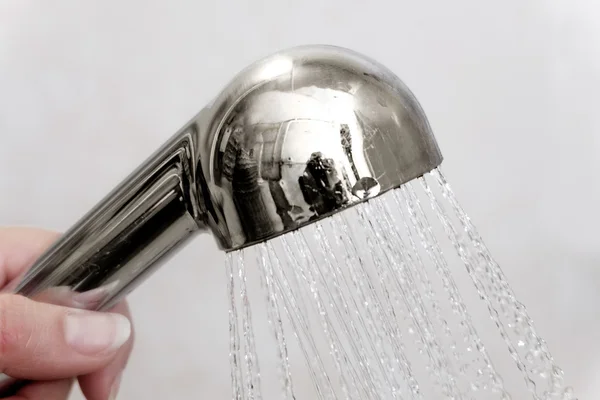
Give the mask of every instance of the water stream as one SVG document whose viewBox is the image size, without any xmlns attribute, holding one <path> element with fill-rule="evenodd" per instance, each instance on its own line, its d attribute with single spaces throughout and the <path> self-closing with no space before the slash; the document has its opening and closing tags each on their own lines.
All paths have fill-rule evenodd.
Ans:
<svg viewBox="0 0 600 400">
<path fill-rule="evenodd" d="M 320 399 L 502 400 L 516 399 L 551 400 L 575 400 L 572 388 L 565 386 L 563 373 L 556 364 L 523 305 L 517 299 L 499 265 L 494 259 L 474 225 L 462 208 L 441 170 L 437 169 L 424 177 L 336 215 L 270 241 L 227 255 L 232 399 L 237 400 L 272 398 L 289 400 Z M 257 328 L 268 325 L 271 338 L 265 354 L 259 350 Z M 248 276 L 260 277 L 259 291 L 254 298 Z M 267 396 L 269 378 L 278 383 L 277 395 Z M 254 306 L 266 310 L 264 322 L 252 311 Z M 266 361 L 274 364 L 274 378 L 267 376 Z"/>
</svg>

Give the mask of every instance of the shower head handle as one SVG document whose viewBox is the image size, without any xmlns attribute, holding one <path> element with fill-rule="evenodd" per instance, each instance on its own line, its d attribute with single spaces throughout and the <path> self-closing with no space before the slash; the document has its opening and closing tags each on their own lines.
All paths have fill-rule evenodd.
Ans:
<svg viewBox="0 0 600 400">
<path fill-rule="evenodd" d="M 253 64 L 236 76 L 214 101 L 186 124 L 91 211 L 82 218 L 42 255 L 16 288 L 17 293 L 39 300 L 94 310 L 107 310 L 130 292 L 198 232 L 212 233 L 221 249 L 227 251 L 239 249 L 297 229 L 393 189 L 432 170 L 442 162 L 442 156 L 423 110 L 410 90 L 389 70 L 371 59 L 349 50 L 331 46 L 303 46 L 279 52 Z"/>
</svg>

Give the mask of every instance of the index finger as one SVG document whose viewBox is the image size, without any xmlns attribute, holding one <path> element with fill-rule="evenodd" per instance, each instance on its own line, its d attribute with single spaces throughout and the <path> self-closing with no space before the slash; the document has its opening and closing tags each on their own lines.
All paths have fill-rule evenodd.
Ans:
<svg viewBox="0 0 600 400">
<path fill-rule="evenodd" d="M 37 228 L 21 227 L 0 227 L 0 287 L 4 287 L 9 282 L 19 277 L 30 268 L 37 258 L 41 256 L 43 252 L 59 238 L 60 234 L 52 231 Z"/>
</svg>

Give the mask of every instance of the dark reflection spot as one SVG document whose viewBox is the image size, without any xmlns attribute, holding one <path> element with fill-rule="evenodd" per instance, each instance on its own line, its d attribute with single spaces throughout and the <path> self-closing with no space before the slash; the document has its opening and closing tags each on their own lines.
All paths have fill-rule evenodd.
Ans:
<svg viewBox="0 0 600 400">
<path fill-rule="evenodd" d="M 325 157 L 319 152 L 315 152 L 311 156 L 307 163 L 304 173 L 298 180 L 304 199 L 311 206 L 311 210 L 316 214 L 311 219 L 333 211 L 341 207 L 349 201 L 343 186 L 343 182 L 339 177 L 336 169 L 334 160 Z"/>
<path fill-rule="evenodd" d="M 223 172 L 225 177 L 231 181 L 233 198 L 247 240 L 252 241 L 271 235 L 276 231 L 269 217 L 259 184 L 258 164 L 251 151 L 246 150 L 244 131 L 242 127 L 236 127 L 231 136 L 223 156 Z"/>
<path fill-rule="evenodd" d="M 276 211 L 281 219 L 285 229 L 291 229 L 295 228 L 296 224 L 290 215 L 293 211 L 293 207 L 291 206 L 283 189 L 278 181 L 269 181 L 269 186 L 270 192 L 276 206 Z"/>
</svg>

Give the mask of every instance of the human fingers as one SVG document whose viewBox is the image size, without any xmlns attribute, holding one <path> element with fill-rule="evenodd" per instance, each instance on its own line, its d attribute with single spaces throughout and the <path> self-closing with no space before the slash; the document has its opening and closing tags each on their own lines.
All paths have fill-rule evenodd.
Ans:
<svg viewBox="0 0 600 400">
<path fill-rule="evenodd" d="M 9 282 L 14 280 L 21 276 L 49 246 L 59 238 L 59 233 L 36 228 L 18 227 L 0 227 L 0 288 L 5 286 Z"/>
<path fill-rule="evenodd" d="M 67 400 L 71 391 L 73 380 L 71 379 L 63 379 L 61 380 L 37 382 L 29 384 L 18 391 L 16 395 L 7 398 L 4 400 Z"/>
<path fill-rule="evenodd" d="M 119 389 L 120 381 L 122 373 L 127 363 L 133 347 L 134 337 L 134 333 L 132 328 L 132 334 L 126 343 L 121 347 L 113 360 L 107 365 L 101 369 L 79 377 L 79 381 L 82 392 L 88 400 L 102 400 L 115 398 Z M 123 302 L 117 305 L 111 312 L 122 314 L 131 320 L 130 312 L 127 304 Z"/>
<path fill-rule="evenodd" d="M 32 380 L 60 379 L 88 374 L 109 364 L 131 335 L 131 325 L 128 318 L 120 314 L 85 311 L 49 304 L 37 302 L 18 295 L 0 294 L 0 371 L 14 378 Z"/>
</svg>

